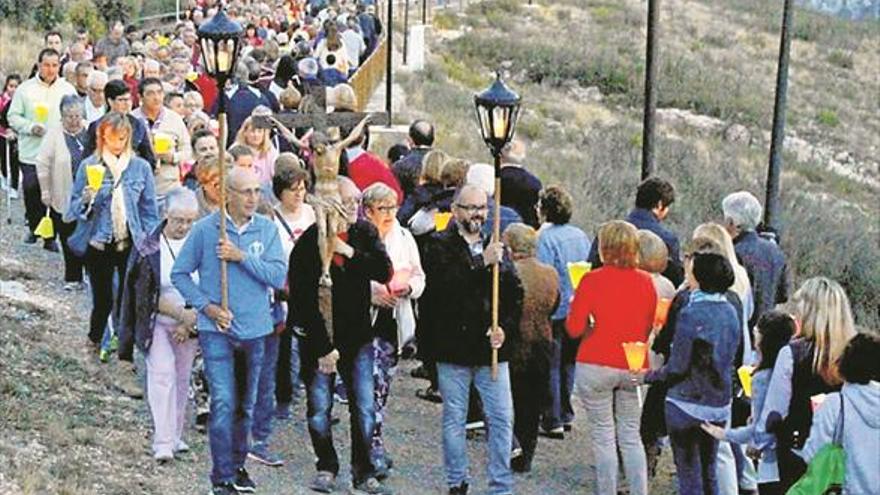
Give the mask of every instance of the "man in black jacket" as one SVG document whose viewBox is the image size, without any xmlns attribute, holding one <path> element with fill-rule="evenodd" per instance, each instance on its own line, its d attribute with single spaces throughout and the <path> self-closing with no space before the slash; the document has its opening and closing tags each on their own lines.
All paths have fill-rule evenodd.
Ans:
<svg viewBox="0 0 880 495">
<path fill-rule="evenodd" d="M 443 444 L 446 479 L 450 494 L 466 494 L 468 489 L 468 466 L 465 427 L 471 384 L 475 385 L 481 397 L 488 426 L 489 463 L 488 472 L 491 494 L 513 493 L 513 480 L 510 464 L 513 413 L 508 366 L 508 345 L 504 345 L 506 339 L 515 339 L 522 308 L 522 287 L 511 261 L 506 257 L 501 242 L 491 243 L 480 233 L 488 211 L 487 194 L 475 186 L 465 186 L 456 193 L 452 207 L 455 223 L 445 230 L 434 234 L 426 245 L 423 264 L 426 275 L 426 289 L 420 301 L 421 321 L 425 326 L 423 348 L 437 362 L 440 392 L 443 398 Z M 491 329 L 491 297 L 493 264 L 501 265 L 500 282 L 500 328 L 494 333 Z M 491 378 L 491 348 L 499 349 L 498 379 Z"/>
<path fill-rule="evenodd" d="M 310 486 L 313 490 L 329 494 L 334 488 L 340 464 L 331 437 L 331 413 L 337 365 L 349 394 L 349 407 L 351 419 L 352 471 L 353 484 L 357 493 L 386 494 L 391 492 L 379 482 L 370 455 L 375 419 L 373 367 L 373 332 L 370 318 L 371 280 L 384 284 L 390 280 L 392 270 L 391 263 L 376 229 L 371 223 L 357 218 L 359 192 L 351 180 L 340 176 L 339 183 L 349 228 L 337 241 L 334 258 L 330 271 L 332 282 L 332 322 L 326 322 L 321 310 L 319 280 L 323 271 L 318 246 L 318 229 L 313 224 L 297 242 L 291 254 L 289 275 L 290 305 L 287 325 L 300 337 L 301 373 L 307 388 L 307 415 L 309 431 L 316 457 L 318 473 Z"/>
</svg>

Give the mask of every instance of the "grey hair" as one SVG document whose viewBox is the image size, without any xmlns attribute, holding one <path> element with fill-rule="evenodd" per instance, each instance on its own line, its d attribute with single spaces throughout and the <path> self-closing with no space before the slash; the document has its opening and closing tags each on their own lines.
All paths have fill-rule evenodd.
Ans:
<svg viewBox="0 0 880 495">
<path fill-rule="evenodd" d="M 177 186 L 170 190 L 166 195 L 166 213 L 169 213 L 174 210 L 193 211 L 198 211 L 199 209 L 198 199 L 193 191 L 185 187 Z"/>
<path fill-rule="evenodd" d="M 71 73 L 75 73 L 77 64 L 77 62 L 71 61 L 67 61 L 69 62 L 65 63 L 62 69 L 62 74 L 65 76 Z"/>
<path fill-rule="evenodd" d="M 757 198 L 748 191 L 739 191 L 726 196 L 722 201 L 722 209 L 725 219 L 741 230 L 746 231 L 751 231 L 756 229 L 761 220 L 763 212 L 763 208 Z"/>
<path fill-rule="evenodd" d="M 146 71 L 148 68 L 161 71 L 161 63 L 158 61 L 154 59 L 146 59 L 143 65 L 143 69 Z"/>
<path fill-rule="evenodd" d="M 392 199 L 396 205 L 398 200 L 397 194 L 392 188 L 385 184 L 380 182 L 378 182 L 371 185 L 364 190 L 362 194 L 361 201 L 364 208 L 368 208 L 388 199 Z"/>
<path fill-rule="evenodd" d="M 85 116 L 85 112 L 82 98 L 77 95 L 73 94 L 63 96 L 60 102 L 60 110 L 62 113 L 67 109 L 73 107 L 79 107 L 80 113 L 83 116 Z"/>
<path fill-rule="evenodd" d="M 122 68 L 118 66 L 112 66 L 107 69 L 108 80 L 119 80 L 123 79 L 123 75 Z"/>
<path fill-rule="evenodd" d="M 92 70 L 87 78 L 87 86 L 91 87 L 97 83 L 105 86 L 108 81 L 108 76 L 105 72 L 98 70 Z"/>
</svg>

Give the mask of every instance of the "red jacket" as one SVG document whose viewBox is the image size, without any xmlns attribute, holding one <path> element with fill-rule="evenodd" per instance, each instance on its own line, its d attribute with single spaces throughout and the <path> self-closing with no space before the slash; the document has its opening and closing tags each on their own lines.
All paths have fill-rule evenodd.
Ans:
<svg viewBox="0 0 880 495">
<path fill-rule="evenodd" d="M 577 362 L 611 367 L 626 370 L 628 366 L 622 344 L 626 342 L 646 342 L 652 327 L 657 301 L 656 293 L 649 273 L 636 269 L 627 269 L 610 266 L 604 266 L 584 276 L 576 291 L 566 323 L 567 332 L 573 339 L 582 337 L 577 354 Z M 587 330 L 589 315 L 595 322 L 592 330 Z"/>
<path fill-rule="evenodd" d="M 381 182 L 387 185 L 396 192 L 398 200 L 398 205 L 402 204 L 403 198 L 403 192 L 398 181 L 389 167 L 379 157 L 372 153 L 365 151 L 359 155 L 356 159 L 349 163 L 348 170 L 349 176 L 356 185 L 362 191 L 371 185 L 377 182 Z"/>
</svg>

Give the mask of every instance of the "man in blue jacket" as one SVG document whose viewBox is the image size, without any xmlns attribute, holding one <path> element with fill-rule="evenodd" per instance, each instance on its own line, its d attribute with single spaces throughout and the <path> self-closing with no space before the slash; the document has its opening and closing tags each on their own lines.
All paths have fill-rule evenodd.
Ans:
<svg viewBox="0 0 880 495">
<path fill-rule="evenodd" d="M 255 491 L 255 485 L 244 468 L 248 447 L 248 440 L 266 338 L 273 330 L 269 297 L 271 289 L 281 289 L 284 285 L 286 266 L 278 233 L 273 221 L 255 213 L 261 194 L 259 179 L 252 170 L 237 168 L 229 173 L 229 195 L 225 243 L 219 240 L 220 212 L 215 212 L 196 223 L 175 262 L 171 276 L 172 283 L 190 305 L 198 311 L 199 339 L 203 354 L 211 401 L 209 432 L 212 460 L 211 480 L 214 494 L 226 495 Z M 229 310 L 221 307 L 220 260 L 228 261 Z M 199 283 L 195 283 L 190 275 L 198 271 Z"/>
<path fill-rule="evenodd" d="M 658 177 L 650 177 L 639 184 L 636 195 L 635 208 L 626 216 L 626 221 L 634 225 L 639 229 L 648 230 L 658 235 L 667 247 L 669 257 L 667 267 L 661 275 L 667 278 L 677 287 L 684 281 L 684 269 L 680 255 L 680 245 L 677 235 L 662 224 L 668 215 L 670 207 L 675 200 L 675 191 L 673 185 L 666 180 Z M 603 266 L 599 257 L 598 240 L 594 238 L 588 258 L 593 270 Z"/>
</svg>

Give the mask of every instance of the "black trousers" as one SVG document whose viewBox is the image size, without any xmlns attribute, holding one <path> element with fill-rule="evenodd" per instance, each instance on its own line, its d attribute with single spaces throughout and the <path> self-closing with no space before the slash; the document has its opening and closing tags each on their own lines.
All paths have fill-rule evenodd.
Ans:
<svg viewBox="0 0 880 495">
<path fill-rule="evenodd" d="M 32 234 L 37 227 L 41 219 L 46 213 L 46 209 L 41 200 L 41 189 L 39 184 L 35 165 L 23 163 L 21 163 L 21 169 L 23 180 L 22 188 L 24 193 L 25 215 L 29 230 Z"/>
<path fill-rule="evenodd" d="M 56 212 L 53 207 L 50 212 L 56 234 L 59 238 L 61 243 L 65 267 L 64 282 L 82 282 L 84 269 L 83 260 L 70 251 L 67 241 L 74 231 L 76 226 L 76 222 L 66 223 L 62 221 L 62 213 Z"/>
<path fill-rule="evenodd" d="M 103 252 L 89 245 L 85 254 L 85 265 L 90 281 L 93 304 L 90 320 L 90 328 L 88 336 L 93 343 L 100 344 L 109 317 L 112 312 L 114 325 L 119 325 L 119 311 L 121 304 L 121 287 L 124 282 L 127 262 L 131 249 L 130 247 L 122 251 L 117 251 L 112 247 L 107 247 Z M 114 275 L 119 277 L 115 282 L 114 279 Z M 125 360 L 121 354 L 119 358 Z"/>
<path fill-rule="evenodd" d="M 19 184 L 20 166 L 16 141 L 8 141 L 4 138 L 0 138 L 0 165 L 0 170 L 3 176 L 8 179 L 9 186 L 13 189 L 18 189 Z M 7 148 L 9 159 L 7 163 Z"/>
<path fill-rule="evenodd" d="M 293 386 L 291 378 L 292 343 L 293 335 L 290 329 L 285 328 L 279 336 L 279 346 L 278 359 L 276 367 L 276 377 L 275 398 L 277 404 L 289 404 L 292 402 L 293 390 Z"/>
<path fill-rule="evenodd" d="M 550 361 L 550 343 L 540 343 L 533 346 L 532 351 L 524 363 L 511 363 L 511 388 L 514 411 L 514 419 L 513 432 L 523 451 L 523 467 L 530 467 L 537 444 L 539 423 L 542 411 L 546 406 L 548 395 L 547 383 L 549 379 Z"/>
</svg>

